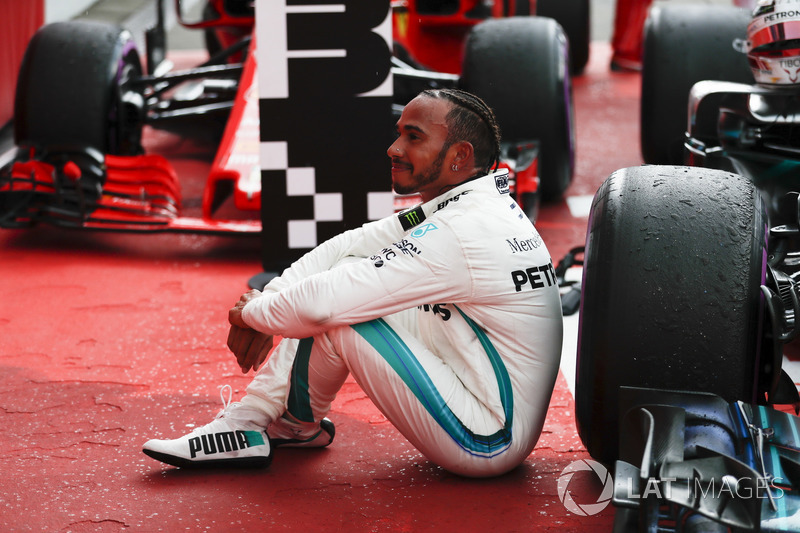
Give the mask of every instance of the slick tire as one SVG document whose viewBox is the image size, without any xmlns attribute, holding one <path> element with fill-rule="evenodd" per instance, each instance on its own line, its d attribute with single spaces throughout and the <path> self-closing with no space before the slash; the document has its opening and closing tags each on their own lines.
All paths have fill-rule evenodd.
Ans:
<svg viewBox="0 0 800 533">
<path fill-rule="evenodd" d="M 467 38 L 460 87 L 482 98 L 495 112 L 503 139 L 507 141 L 526 141 L 537 140 L 539 144 L 539 170 L 541 197 L 545 201 L 560 198 L 572 180 L 574 164 L 574 126 L 572 92 L 566 37 L 561 27 L 552 19 L 537 17 L 514 17 L 501 19 L 489 19 L 474 27 Z"/>
<path fill-rule="evenodd" d="M 93 21 L 69 21 L 50 24 L 41 28 L 29 42 L 21 66 L 16 91 L 14 109 L 14 137 L 17 145 L 48 149 L 61 146 L 80 148 L 92 148 L 101 152 L 118 155 L 133 155 L 141 152 L 141 136 L 144 119 L 145 105 L 142 90 L 131 81 L 141 76 L 142 70 L 138 53 L 130 33 L 116 26 Z"/>
<path fill-rule="evenodd" d="M 592 457 L 610 465 L 617 457 L 619 436 L 618 394 L 620 387 L 627 386 L 714 393 L 727 400 L 756 401 L 762 338 L 761 286 L 766 278 L 766 218 L 764 201 L 748 178 L 715 169 L 668 166 L 643 166 L 615 171 L 598 189 L 591 209 L 584 262 L 582 305 L 580 313 L 576 381 L 576 419 L 580 437 Z"/>
<path fill-rule="evenodd" d="M 571 75 L 577 75 L 583 72 L 588 62 L 590 54 L 590 0 L 537 0 L 536 11 L 536 16 L 552 18 L 557 21 L 562 27 L 568 39 L 570 52 Z"/>
<path fill-rule="evenodd" d="M 747 10 L 731 6 L 682 4 L 676 5 L 657 6 L 651 9 L 644 31 L 641 102 L 641 149 L 644 162 L 651 164 L 684 164 L 684 137 L 687 130 L 688 99 L 690 90 L 695 83 L 704 80 L 718 80 L 753 84 L 746 56 L 733 48 L 733 39 L 745 39 L 749 16 Z"/>
</svg>

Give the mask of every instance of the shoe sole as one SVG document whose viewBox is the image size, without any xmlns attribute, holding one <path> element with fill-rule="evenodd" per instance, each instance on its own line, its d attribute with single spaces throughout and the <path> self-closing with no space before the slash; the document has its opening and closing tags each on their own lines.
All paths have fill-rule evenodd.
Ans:
<svg viewBox="0 0 800 533">
<path fill-rule="evenodd" d="M 329 446 L 333 441 L 335 434 L 335 426 L 331 420 L 325 418 L 320 423 L 320 432 L 310 439 L 305 440 L 295 439 L 285 439 L 271 438 L 270 441 L 271 445 L 275 448 L 280 447 L 291 447 L 320 448 Z M 320 445 L 311 445 L 309 443 L 315 440 L 323 432 L 327 433 L 330 437 L 330 439 L 326 444 Z"/>
<path fill-rule="evenodd" d="M 143 453 L 152 458 L 164 463 L 181 468 L 265 468 L 269 466 L 272 460 L 272 454 L 266 457 L 262 456 L 221 459 L 215 459 L 195 461 L 151 450 L 143 449 Z"/>
</svg>

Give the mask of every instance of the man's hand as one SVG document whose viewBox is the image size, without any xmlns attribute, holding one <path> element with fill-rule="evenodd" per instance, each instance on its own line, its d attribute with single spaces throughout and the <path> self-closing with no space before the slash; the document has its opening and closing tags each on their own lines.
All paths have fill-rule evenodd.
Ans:
<svg viewBox="0 0 800 533">
<path fill-rule="evenodd" d="M 229 348 L 234 354 L 243 373 L 247 373 L 250 369 L 257 370 L 266 359 L 273 346 L 273 336 L 268 334 L 262 333 L 248 327 L 242 328 L 232 324 L 228 336 L 227 344 Z"/>
<path fill-rule="evenodd" d="M 243 294 L 234 306 L 234 307 L 229 310 L 228 318 L 230 325 L 245 329 L 250 327 L 242 320 L 242 310 L 248 302 L 261 296 L 261 292 L 252 288 L 251 290 Z"/>
<path fill-rule="evenodd" d="M 234 354 L 243 373 L 247 373 L 251 369 L 257 370 L 266 359 L 273 346 L 273 335 L 262 333 L 251 328 L 245 323 L 242 317 L 242 310 L 248 302 L 261 296 L 261 291 L 253 289 L 243 294 L 234 306 L 229 310 L 228 319 L 231 325 L 227 342 L 228 347 Z"/>
</svg>

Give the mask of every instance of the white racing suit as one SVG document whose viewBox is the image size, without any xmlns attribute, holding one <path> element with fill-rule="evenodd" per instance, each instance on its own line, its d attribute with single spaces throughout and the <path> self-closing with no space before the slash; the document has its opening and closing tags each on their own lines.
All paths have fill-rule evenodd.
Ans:
<svg viewBox="0 0 800 533">
<path fill-rule="evenodd" d="M 532 223 L 508 194 L 508 174 L 503 171 L 471 180 L 415 208 L 338 235 L 307 254 L 266 286 L 261 297 L 246 304 L 241 317 L 256 330 L 285 337 L 248 387 L 243 403 L 264 412 L 266 424 L 287 412 L 298 421 L 319 423 L 349 373 L 390 422 L 431 461 L 456 474 L 475 477 L 501 474 L 520 464 L 531 452 L 541 432 L 559 366 L 562 338 L 561 299 L 550 255 Z"/>
</svg>

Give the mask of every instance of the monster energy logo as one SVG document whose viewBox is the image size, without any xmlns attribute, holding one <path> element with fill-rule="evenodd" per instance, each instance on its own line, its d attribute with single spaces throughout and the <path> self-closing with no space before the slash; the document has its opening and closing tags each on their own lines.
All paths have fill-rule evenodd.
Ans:
<svg viewBox="0 0 800 533">
<path fill-rule="evenodd" d="M 416 225 L 420 223 L 419 214 L 416 212 L 409 212 L 411 213 L 406 213 L 404 216 L 407 223 L 411 225 Z"/>
<path fill-rule="evenodd" d="M 421 206 L 418 206 L 414 208 L 403 212 L 398 215 L 399 219 L 404 230 L 408 230 L 421 223 L 425 218 L 425 214 Z"/>
</svg>

